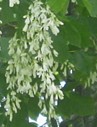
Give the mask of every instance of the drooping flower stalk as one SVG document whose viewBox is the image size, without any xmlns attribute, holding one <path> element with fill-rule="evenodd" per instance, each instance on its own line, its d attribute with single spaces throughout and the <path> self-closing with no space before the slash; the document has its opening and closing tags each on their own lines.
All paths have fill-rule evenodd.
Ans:
<svg viewBox="0 0 97 127">
<path fill-rule="evenodd" d="M 27 94 L 31 97 L 33 97 L 37 94 L 38 94 L 39 100 L 39 106 L 42 110 L 42 113 L 48 114 L 49 118 L 55 116 L 55 109 L 54 111 L 55 101 L 59 99 L 57 98 L 63 99 L 63 94 L 59 87 L 55 85 L 54 81 L 55 79 L 54 73 L 53 69 L 54 70 L 58 69 L 54 66 L 57 64 L 53 58 L 58 56 L 58 54 L 54 49 L 52 45 L 53 41 L 50 36 L 50 32 L 52 32 L 52 34 L 57 35 L 59 32 L 59 28 L 58 30 L 59 25 L 60 25 L 64 24 L 58 20 L 55 15 L 51 12 L 49 7 L 48 5 L 44 5 L 41 1 L 37 0 L 35 0 L 29 7 L 27 15 L 24 16 L 25 20 L 25 25 L 23 29 L 23 36 L 19 38 L 18 37 L 16 33 L 13 38 L 9 41 L 9 54 L 11 58 L 8 63 L 8 66 L 6 72 L 6 80 L 9 85 L 8 84 L 8 89 L 10 92 L 7 97 L 7 101 L 5 107 L 7 110 L 6 115 L 10 115 L 10 120 L 12 120 L 12 116 L 13 112 L 17 113 L 17 109 L 19 108 L 20 110 L 20 104 L 21 100 L 18 98 L 17 94 Z M 45 100 L 48 100 L 48 108 L 45 102 Z"/>
</svg>

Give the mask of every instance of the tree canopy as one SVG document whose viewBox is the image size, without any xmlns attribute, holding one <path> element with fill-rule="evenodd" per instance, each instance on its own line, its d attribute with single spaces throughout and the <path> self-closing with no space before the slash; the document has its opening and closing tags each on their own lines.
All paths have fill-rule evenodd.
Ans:
<svg viewBox="0 0 97 127">
<path fill-rule="evenodd" d="M 31 0 L 0 0 L 0 127 L 37 127 L 39 123 L 33 122 L 29 122 L 29 118 L 34 119 L 32 120 L 36 121 L 40 113 L 47 118 L 47 122 L 41 127 L 47 127 L 45 126 L 54 127 L 89 127 L 93 127 L 97 126 L 97 103 L 96 99 L 97 95 L 97 33 L 97 0 Z M 61 116 L 62 122 L 58 121 Z"/>
</svg>

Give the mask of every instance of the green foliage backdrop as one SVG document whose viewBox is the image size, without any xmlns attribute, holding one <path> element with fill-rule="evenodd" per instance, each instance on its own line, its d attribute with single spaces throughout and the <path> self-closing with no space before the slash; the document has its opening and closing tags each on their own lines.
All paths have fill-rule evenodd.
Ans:
<svg viewBox="0 0 97 127">
<path fill-rule="evenodd" d="M 29 117 L 36 121 L 39 114 L 41 114 L 47 117 L 47 122 L 46 124 L 50 127 L 56 127 L 58 126 L 63 127 L 67 124 L 70 127 L 97 127 L 97 98 L 96 100 L 97 94 L 97 41 L 97 0 L 31 0 L 0 0 L 0 66 L 0 127 L 35 127 L 39 125 L 32 122 L 31 124 L 29 121 Z M 61 115 L 63 122 L 59 123 L 57 118 Z M 66 84 L 63 86 L 59 85 L 61 81 L 65 81 Z"/>
</svg>

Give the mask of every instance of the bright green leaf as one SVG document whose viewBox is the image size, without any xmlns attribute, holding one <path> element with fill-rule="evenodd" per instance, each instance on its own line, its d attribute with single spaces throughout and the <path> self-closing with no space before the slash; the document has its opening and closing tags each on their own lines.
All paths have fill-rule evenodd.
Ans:
<svg viewBox="0 0 97 127">
<path fill-rule="evenodd" d="M 47 0 L 47 2 L 51 8 L 55 13 L 57 13 L 61 11 L 64 11 L 64 15 L 67 11 L 67 9 L 69 4 L 69 0 L 60 0 L 62 1 L 56 0 Z"/>
<path fill-rule="evenodd" d="M 83 0 L 83 2 L 85 6 L 89 12 L 92 17 L 97 17 L 97 0 Z"/>
</svg>

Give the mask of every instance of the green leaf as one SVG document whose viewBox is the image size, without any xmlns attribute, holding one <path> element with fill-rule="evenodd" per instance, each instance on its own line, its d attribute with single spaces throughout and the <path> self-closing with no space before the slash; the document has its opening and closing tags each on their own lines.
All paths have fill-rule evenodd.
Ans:
<svg viewBox="0 0 97 127">
<path fill-rule="evenodd" d="M 16 21 L 16 16 L 15 18 L 16 15 L 13 10 L 13 8 L 10 8 L 9 5 L 9 1 L 8 0 L 4 0 L 0 3 L 0 7 L 2 7 L 2 9 L 0 13 L 0 19 L 2 19 L 3 24 L 7 24 L 7 23 Z"/>
<path fill-rule="evenodd" d="M 68 59 L 69 54 L 68 53 L 68 46 L 64 36 L 63 26 L 64 27 L 63 25 L 60 29 L 60 32 L 57 36 L 53 36 L 52 38 L 54 42 L 53 44 L 54 48 L 58 53 L 58 58 L 57 56 L 56 60 L 61 63 Z"/>
<path fill-rule="evenodd" d="M 83 0 L 83 2 L 88 11 L 92 17 L 97 17 L 97 0 Z"/>
<path fill-rule="evenodd" d="M 23 126 L 27 127 L 31 127 L 27 125 L 29 124 L 28 121 L 28 114 L 27 107 L 23 101 L 22 100 L 21 108 L 22 109 L 17 111 L 19 112 L 15 114 L 14 112 L 14 114 L 12 122 L 8 122 L 8 127 L 25 127 Z"/>
<path fill-rule="evenodd" d="M 51 8 L 55 13 L 59 13 L 60 11 L 64 11 L 64 15 L 67 11 L 67 9 L 69 4 L 69 0 L 60 0 L 62 1 L 56 0 L 47 0 L 47 2 Z"/>
<path fill-rule="evenodd" d="M 64 100 L 60 101 L 58 108 L 58 113 L 64 116 L 67 116 L 68 114 L 68 116 L 72 114 L 75 114 L 83 116 L 84 114 L 84 116 L 87 115 L 91 115 L 95 114 L 94 102 L 92 98 L 87 96 L 82 96 L 75 93 L 70 93 L 68 97 L 66 96 L 65 95 Z"/>
<path fill-rule="evenodd" d="M 92 34 L 91 35 L 92 30 L 91 32 L 90 28 L 91 24 L 92 26 L 93 20 L 90 25 L 89 18 L 88 17 L 80 16 L 79 18 L 73 17 L 74 18 L 69 18 L 69 21 L 72 26 L 74 26 L 74 27 L 78 32 L 78 34 L 71 32 L 73 33 L 69 32 L 68 33 L 69 35 L 74 36 L 73 34 L 76 34 L 74 35 L 79 37 L 76 37 L 76 44 L 77 44 L 77 39 L 79 43 L 78 44 L 81 44 L 79 46 L 82 48 L 84 48 L 93 46 L 92 40 L 90 39 Z"/>
<path fill-rule="evenodd" d="M 8 47 L 9 43 L 8 43 L 10 38 L 7 38 L 3 37 L 1 38 L 0 39 L 0 45 L 1 49 L 0 54 L 0 60 L 3 61 L 1 60 L 6 61 L 9 59 L 8 51 Z"/>
<path fill-rule="evenodd" d="M 75 46 L 80 47 L 81 43 L 81 37 L 79 31 L 77 29 L 72 23 L 66 22 L 63 29 L 64 35 L 64 40 L 68 43 Z"/>
<path fill-rule="evenodd" d="M 77 51 L 75 51 L 75 52 L 71 54 L 71 60 L 70 58 L 71 64 L 72 62 L 75 67 L 75 70 L 73 74 L 73 77 L 78 83 L 79 81 L 78 85 L 80 82 L 81 80 L 82 85 L 86 80 L 87 82 L 87 78 L 90 76 L 90 72 L 96 71 L 95 70 L 95 66 L 92 66 L 96 64 L 96 57 L 86 54 L 88 53 L 83 53 L 85 52 L 81 50 Z"/>
<path fill-rule="evenodd" d="M 97 18 L 88 18 L 89 26 L 88 26 L 91 33 L 91 36 L 97 38 L 97 27 L 96 29 L 97 23 Z"/>
<path fill-rule="evenodd" d="M 7 65 L 5 63 L 1 63 L 0 66 L 0 91 L 1 97 L 6 96 L 7 90 L 7 86 L 6 82 L 5 73 Z"/>
<path fill-rule="evenodd" d="M 40 100 L 36 97 L 32 98 L 29 98 L 28 104 L 29 103 L 28 107 L 28 111 L 30 118 L 34 119 L 35 120 L 36 120 L 39 114 L 40 110 L 38 106 L 38 100 Z"/>
<path fill-rule="evenodd" d="M 75 66 L 77 70 L 82 70 L 80 71 L 84 70 L 86 72 L 84 73 L 89 73 L 93 68 L 93 66 L 91 65 L 95 64 L 95 60 L 94 57 L 90 56 L 86 53 L 83 52 L 85 51 L 78 51 L 73 53 L 72 52 L 72 56 L 71 60 L 72 62 Z M 95 67 L 94 66 L 94 68 L 95 68 Z"/>
<path fill-rule="evenodd" d="M 66 22 L 65 25 L 60 27 L 60 32 L 56 37 L 54 36 L 52 37 L 54 42 L 53 45 L 55 49 L 59 54 L 58 58 L 56 59 L 60 62 L 63 62 L 68 59 L 69 59 L 69 54 L 70 56 L 69 51 L 68 44 L 70 44 L 74 46 L 77 46 L 78 49 L 81 45 L 81 37 L 78 30 L 77 30 L 75 26 L 71 25 L 71 23 Z"/>
</svg>

